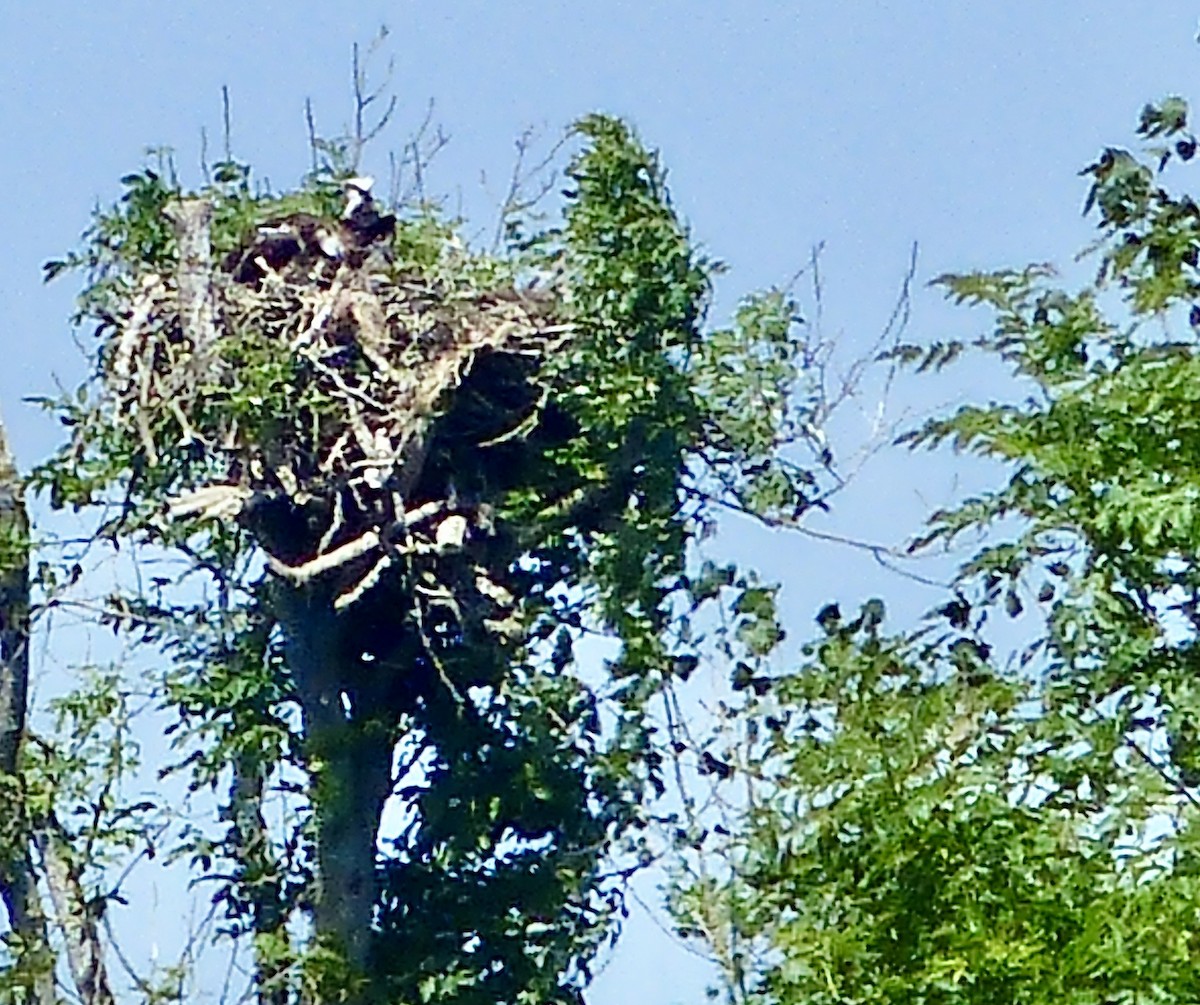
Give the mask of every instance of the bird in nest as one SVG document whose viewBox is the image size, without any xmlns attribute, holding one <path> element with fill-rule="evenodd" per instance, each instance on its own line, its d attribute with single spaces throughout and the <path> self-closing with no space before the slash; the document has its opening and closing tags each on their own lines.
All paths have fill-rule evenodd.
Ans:
<svg viewBox="0 0 1200 1005">
<path fill-rule="evenodd" d="M 223 266 L 235 282 L 258 287 L 269 273 L 298 271 L 308 275 L 325 262 L 361 267 L 373 250 L 385 247 L 395 233 L 396 215 L 381 213 L 372 196 L 373 178 L 355 177 L 343 181 L 346 204 L 341 218 L 334 223 L 309 213 L 297 212 L 269 220 L 260 225 L 243 245 L 226 256 Z"/>
</svg>

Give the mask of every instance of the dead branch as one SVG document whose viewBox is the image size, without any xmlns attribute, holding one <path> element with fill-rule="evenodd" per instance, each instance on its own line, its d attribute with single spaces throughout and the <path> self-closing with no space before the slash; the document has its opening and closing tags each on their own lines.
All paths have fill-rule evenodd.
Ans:
<svg viewBox="0 0 1200 1005">
<path fill-rule="evenodd" d="M 198 352 L 208 348 L 214 336 L 214 327 L 211 309 L 212 260 L 210 230 L 213 208 L 211 202 L 205 199 L 182 199 L 168 208 L 168 215 L 175 227 L 179 249 L 177 275 L 179 314 L 183 335 Z"/>
<path fill-rule="evenodd" d="M 99 916 L 104 907 L 103 901 L 89 899 L 84 890 L 80 869 L 72 853 L 70 840 L 51 811 L 34 822 L 33 837 L 40 857 L 56 925 L 64 937 L 66 961 L 82 1005 L 116 1005 L 108 979 L 103 948 L 97 923 Z"/>
</svg>

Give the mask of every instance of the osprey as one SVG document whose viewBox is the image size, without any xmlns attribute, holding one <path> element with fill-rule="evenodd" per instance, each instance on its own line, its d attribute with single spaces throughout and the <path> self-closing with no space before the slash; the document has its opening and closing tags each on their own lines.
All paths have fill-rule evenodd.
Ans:
<svg viewBox="0 0 1200 1005">
<path fill-rule="evenodd" d="M 342 241 L 353 264 L 361 264 L 367 250 L 378 241 L 391 239 L 395 233 L 396 217 L 391 214 L 380 214 L 370 193 L 375 181 L 369 177 L 353 177 L 342 183 L 347 200 L 339 228 Z"/>
<path fill-rule="evenodd" d="M 267 274 L 268 270 L 278 272 L 294 264 L 301 266 L 307 271 L 322 260 L 337 261 L 344 257 L 345 249 L 339 237 L 319 218 L 307 213 L 296 213 L 268 221 L 258 227 L 252 239 L 245 247 L 234 250 L 226 258 L 224 264 L 235 282 L 258 286 Z"/>
<path fill-rule="evenodd" d="M 269 272 L 279 272 L 296 266 L 307 275 L 322 262 L 346 263 L 353 267 L 361 267 L 368 253 L 377 242 L 390 239 L 395 234 L 396 216 L 379 212 L 370 193 L 374 179 L 356 176 L 342 183 L 347 205 L 341 218 L 334 226 L 312 214 L 299 212 L 268 221 L 259 226 L 249 242 L 227 255 L 223 265 L 235 282 L 258 287 Z"/>
</svg>

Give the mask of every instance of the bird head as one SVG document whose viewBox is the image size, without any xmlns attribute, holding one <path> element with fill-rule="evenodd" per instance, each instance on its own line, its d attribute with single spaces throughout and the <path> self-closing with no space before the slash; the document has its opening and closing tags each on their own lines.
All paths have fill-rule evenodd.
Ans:
<svg viewBox="0 0 1200 1005">
<path fill-rule="evenodd" d="M 374 179 L 367 176 L 347 178 L 342 185 L 347 200 L 344 212 L 344 216 L 348 217 L 363 204 L 372 202 L 371 191 L 374 184 Z"/>
</svg>

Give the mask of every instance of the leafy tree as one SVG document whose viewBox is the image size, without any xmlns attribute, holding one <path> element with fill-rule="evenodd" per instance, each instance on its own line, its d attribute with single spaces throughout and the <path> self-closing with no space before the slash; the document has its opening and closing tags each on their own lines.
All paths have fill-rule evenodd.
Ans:
<svg viewBox="0 0 1200 1005">
<path fill-rule="evenodd" d="M 703 328 L 713 267 L 698 253 L 671 206 L 658 161 L 619 120 L 594 115 L 578 123 L 558 225 L 513 210 L 498 253 L 474 251 L 434 205 L 400 205 L 393 238 L 339 259 L 316 253 L 275 269 L 248 250 L 258 227 L 299 212 L 334 229 L 362 142 L 313 144 L 319 162 L 294 192 L 254 185 L 249 168 L 228 156 L 198 191 L 185 191 L 169 164 L 127 175 L 119 203 L 98 213 L 79 250 L 46 270 L 84 274 L 76 322 L 92 335 L 92 374 L 78 392 L 48 401 L 71 437 L 28 481 L 56 506 L 100 514 L 97 529 L 64 581 L 49 566 L 37 583 L 42 611 L 54 607 L 100 544 L 128 554 L 142 575 L 105 600 L 101 621 L 166 658 L 141 681 L 103 672 L 57 705 L 58 734 L 35 737 L 22 727 L 23 693 L 3 690 L 0 776 L 17 812 L 4 830 L 2 884 L 12 932 L 3 985 L 8 998 L 46 1005 L 56 997 L 45 981 L 64 943 L 76 994 L 90 1005 L 115 998 L 104 906 L 120 897 L 125 865 L 167 846 L 214 889 L 223 935 L 254 944 L 253 994 L 263 1001 L 576 1002 L 595 955 L 614 934 L 627 877 L 649 860 L 653 797 L 665 791 L 664 759 L 650 713 L 667 685 L 696 666 L 687 620 L 731 602 L 758 650 L 778 639 L 769 597 L 747 574 L 697 567 L 694 549 L 721 503 L 794 518 L 819 497 L 819 482 L 788 450 L 806 437 L 794 305 L 778 292 L 748 298 L 728 331 Z M 124 793 L 137 756 L 127 723 L 135 690 L 169 713 L 173 761 L 154 767 L 216 797 L 215 817 L 204 826 L 172 821 L 167 799 L 130 801 Z M 26 541 L 19 520 L 3 555 L 15 576 L 7 612 L 22 612 Z M 575 657 L 579 639 L 601 633 L 616 653 L 600 670 Z M 8 680 L 26 681 L 27 633 L 4 648 Z M 160 984 L 134 976 L 140 997 L 183 997 L 181 979 Z"/>
<path fill-rule="evenodd" d="M 1197 453 L 1200 206 L 1169 183 L 1189 171 L 1196 151 L 1185 101 L 1173 97 L 1144 109 L 1138 131 L 1147 153 L 1109 148 L 1083 172 L 1090 182 L 1084 210 L 1097 218 L 1098 238 L 1083 257 L 1097 265 L 1093 279 L 1070 289 L 1046 266 L 938 279 L 953 300 L 989 308 L 995 326 L 975 341 L 899 347 L 894 354 L 922 367 L 945 365 L 972 350 L 997 355 L 1014 369 L 1022 400 L 970 405 L 905 437 L 913 446 L 951 445 L 1006 462 L 1011 472 L 1004 486 L 934 515 L 917 548 L 983 530 L 989 542 L 963 566 L 954 595 L 915 636 L 886 637 L 874 603 L 848 624 L 832 606 L 821 614 L 822 635 L 800 668 L 782 673 L 753 668 L 742 714 L 722 732 L 730 786 L 744 781 L 745 797 L 729 800 L 715 842 L 681 858 L 674 906 L 682 931 L 704 942 L 723 966 L 729 1001 L 814 1002 L 1189 1002 L 1197 1000 L 1197 795 L 1200 710 L 1196 668 L 1200 604 Z M 1042 619 L 1013 661 L 999 660 L 986 640 L 999 613 L 1016 619 L 1027 610 Z"/>
<path fill-rule="evenodd" d="M 1093 800 L 1088 782 L 1057 788 L 1036 755 L 1085 758 L 1086 752 L 1054 749 L 1053 725 L 1028 683 L 997 672 L 979 657 L 978 644 L 963 636 L 947 646 L 920 646 L 881 634 L 878 608 L 870 606 L 848 624 L 826 612 L 823 640 L 810 646 L 803 666 L 779 676 L 743 711 L 742 734 L 726 755 L 748 793 L 744 804 L 689 858 L 673 898 L 682 934 L 708 942 L 725 968 L 729 1001 L 812 1002 L 981 1001 L 1039 1002 L 1192 1001 L 1197 992 L 1194 964 L 1197 893 L 1194 875 L 1164 842 L 1146 842 L 1145 818 L 1125 808 L 1140 803 L 1149 779 L 1133 779 L 1105 805 Z"/>
</svg>

